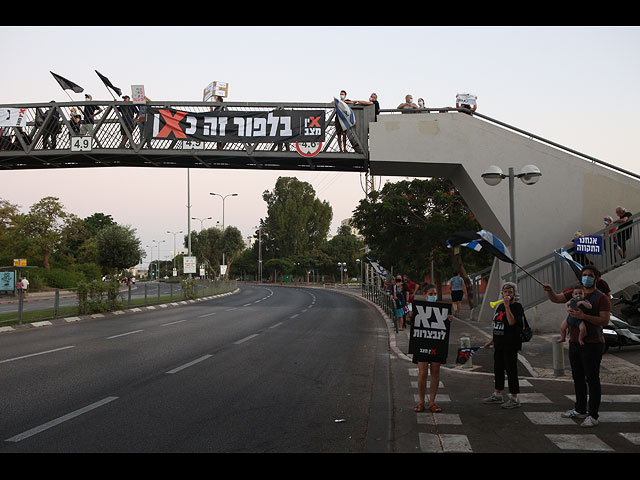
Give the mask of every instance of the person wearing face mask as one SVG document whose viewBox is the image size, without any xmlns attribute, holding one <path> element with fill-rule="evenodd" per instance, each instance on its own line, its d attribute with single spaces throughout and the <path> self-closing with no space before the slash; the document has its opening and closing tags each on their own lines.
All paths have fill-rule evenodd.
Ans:
<svg viewBox="0 0 640 480">
<path fill-rule="evenodd" d="M 418 378 L 417 382 L 418 394 L 418 403 L 414 408 L 414 412 L 421 412 L 425 410 L 426 387 L 429 369 L 431 370 L 431 378 L 429 384 L 429 400 L 427 410 L 436 413 L 442 412 L 442 408 L 437 405 L 435 401 L 440 381 L 440 367 L 442 363 L 446 363 L 446 358 L 440 358 L 436 361 L 428 359 L 426 354 L 421 354 L 417 353 L 413 355 L 412 362 L 418 365 Z M 435 285 L 426 282 L 421 285 L 421 293 L 414 296 L 414 301 L 438 302 L 437 289 Z M 454 317 L 448 314 L 447 321 L 452 321 Z"/>
<path fill-rule="evenodd" d="M 483 403 L 500 403 L 503 408 L 507 409 L 520 407 L 520 402 L 518 398 L 519 390 L 519 384 L 517 368 L 517 356 L 522 344 L 520 336 L 524 323 L 524 307 L 515 300 L 516 286 L 514 282 L 505 282 L 501 290 L 503 302 L 499 304 L 494 313 L 493 322 L 493 337 L 483 348 L 489 348 L 494 347 L 494 392 Z M 507 375 L 510 398 L 505 401 L 502 394 L 505 384 L 505 370 Z"/>
<path fill-rule="evenodd" d="M 103 112 L 102 108 L 96 105 L 90 104 L 86 104 L 83 109 L 84 117 L 84 129 L 86 134 L 93 135 L 93 131 L 95 122 L 95 116 Z M 85 102 L 91 102 L 93 97 L 89 94 L 85 94 Z"/>
<path fill-rule="evenodd" d="M 335 122 L 336 136 L 338 141 L 339 151 L 342 152 L 346 152 L 346 145 L 347 135 L 345 130 L 343 130 L 342 126 L 336 116 Z M 348 104 L 353 103 L 352 101 L 347 98 L 347 94 L 345 90 L 340 90 L 340 100 Z"/>
<path fill-rule="evenodd" d="M 405 98 L 405 102 L 398 105 L 397 109 L 405 110 L 401 113 L 409 113 L 406 111 L 409 111 L 420 108 L 414 102 L 413 104 L 413 99 L 412 95 L 408 94 Z"/>
<path fill-rule="evenodd" d="M 605 242 L 606 249 L 610 251 L 610 259 L 611 263 L 615 263 L 616 259 L 616 253 L 621 257 L 623 256 L 622 249 L 617 245 L 616 240 L 616 236 L 613 235 L 617 228 L 613 224 L 613 218 L 610 216 L 605 216 L 603 220 L 605 227 L 612 227 L 614 228 L 609 228 L 607 232 L 603 234 Z"/>
<path fill-rule="evenodd" d="M 593 307 L 586 312 L 570 309 L 569 314 L 575 318 L 583 320 L 587 328 L 582 346 L 579 342 L 579 330 L 575 327 L 569 325 L 569 358 L 574 386 L 576 400 L 573 409 L 561 414 L 565 418 L 585 419 L 580 426 L 591 427 L 598 425 L 599 410 L 601 399 L 600 364 L 605 345 L 602 330 L 609 322 L 611 307 L 610 298 L 596 287 L 596 280 L 599 274 L 596 268 L 591 265 L 583 266 L 581 283 L 584 287 L 585 298 Z M 549 284 L 543 284 L 543 288 L 552 302 L 557 303 L 566 303 L 571 297 L 571 292 L 556 294 Z"/>
</svg>

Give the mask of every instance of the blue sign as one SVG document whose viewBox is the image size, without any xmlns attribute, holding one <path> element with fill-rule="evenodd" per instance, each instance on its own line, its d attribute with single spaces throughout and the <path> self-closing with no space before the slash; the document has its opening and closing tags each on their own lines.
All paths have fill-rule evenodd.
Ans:
<svg viewBox="0 0 640 480">
<path fill-rule="evenodd" d="M 599 235 L 592 235 L 590 236 L 584 236 L 574 239 L 575 253 L 590 254 L 602 255 L 602 243 L 603 237 Z"/>
<path fill-rule="evenodd" d="M 15 271 L 2 271 L 0 274 L 0 291 L 13 291 L 15 287 Z"/>
</svg>

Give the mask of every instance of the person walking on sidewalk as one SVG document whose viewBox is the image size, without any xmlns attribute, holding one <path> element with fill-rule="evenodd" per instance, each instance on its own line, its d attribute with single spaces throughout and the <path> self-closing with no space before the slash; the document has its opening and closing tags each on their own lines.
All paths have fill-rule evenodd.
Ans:
<svg viewBox="0 0 640 480">
<path fill-rule="evenodd" d="M 437 405 L 435 401 L 440 381 L 440 367 L 442 363 L 446 363 L 446 357 L 439 358 L 435 361 L 427 358 L 429 354 L 413 354 L 412 362 L 418 365 L 418 379 L 417 383 L 418 393 L 418 403 L 414 408 L 414 412 L 421 412 L 425 410 L 426 387 L 429 369 L 431 370 L 431 376 L 429 388 L 429 404 L 427 408 L 430 411 L 436 413 L 442 412 L 442 408 Z M 435 285 L 426 282 L 421 285 L 422 295 L 416 294 L 413 300 L 418 300 L 432 302 L 438 302 L 437 289 Z M 450 322 L 454 318 L 450 313 L 447 318 Z"/>
<path fill-rule="evenodd" d="M 504 301 L 496 308 L 493 319 L 493 338 L 483 348 L 494 347 L 494 392 L 483 403 L 501 403 L 502 408 L 516 408 L 521 406 L 518 398 L 519 386 L 517 367 L 517 356 L 522 344 L 520 333 L 522 329 L 524 316 L 524 308 L 519 302 L 515 301 L 516 285 L 511 282 L 505 282 L 502 287 L 501 291 Z M 505 385 L 505 370 L 507 375 L 510 398 L 504 402 L 502 393 Z"/>
<path fill-rule="evenodd" d="M 561 414 L 565 418 L 575 418 L 584 419 L 581 427 L 592 427 L 599 424 L 599 409 L 601 398 L 600 365 L 605 345 L 601 329 L 609 323 L 611 304 L 609 297 L 596 288 L 597 268 L 592 265 L 585 265 L 582 270 L 582 283 L 585 288 L 585 298 L 593 307 L 586 312 L 579 310 L 569 310 L 569 315 L 584 321 L 587 328 L 587 332 L 583 340 L 584 344 L 579 344 L 579 331 L 577 327 L 569 326 L 569 357 L 576 399 L 573 409 Z M 552 302 L 557 303 L 566 303 L 571 297 L 571 291 L 558 294 L 554 292 L 549 284 L 543 284 L 543 288 Z"/>
</svg>

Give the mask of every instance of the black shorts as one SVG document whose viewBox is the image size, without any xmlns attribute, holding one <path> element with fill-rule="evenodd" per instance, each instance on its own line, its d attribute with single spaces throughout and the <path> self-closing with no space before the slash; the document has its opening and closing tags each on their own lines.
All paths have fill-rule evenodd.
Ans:
<svg viewBox="0 0 640 480">
<path fill-rule="evenodd" d="M 461 290 L 456 290 L 451 292 L 451 297 L 453 302 L 457 302 L 462 300 L 463 296 L 463 291 Z"/>
</svg>

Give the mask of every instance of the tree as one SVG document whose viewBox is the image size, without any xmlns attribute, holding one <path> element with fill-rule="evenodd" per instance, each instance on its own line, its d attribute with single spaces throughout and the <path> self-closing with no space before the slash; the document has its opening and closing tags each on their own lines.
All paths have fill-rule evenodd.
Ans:
<svg viewBox="0 0 640 480">
<path fill-rule="evenodd" d="M 49 259 L 51 255 L 62 242 L 62 232 L 69 216 L 57 197 L 48 196 L 43 198 L 38 202 L 32 205 L 25 217 L 21 227 L 22 234 L 32 239 L 39 254 L 42 255 L 43 265 L 46 269 L 50 269 Z"/>
<path fill-rule="evenodd" d="M 98 264 L 103 268 L 104 273 L 114 273 L 137 264 L 144 254 L 140 241 L 135 235 L 136 230 L 129 226 L 114 224 L 101 229 L 96 236 Z"/>
<path fill-rule="evenodd" d="M 263 233 L 263 242 L 267 239 L 271 239 L 279 257 L 292 257 L 309 252 L 323 244 L 329 231 L 332 214 L 331 206 L 325 201 L 321 201 L 315 197 L 315 191 L 309 183 L 300 181 L 294 177 L 279 177 L 273 191 L 267 191 L 263 192 L 263 198 L 267 204 L 267 217 L 264 222 Z"/>
<path fill-rule="evenodd" d="M 224 233 L 214 226 L 198 232 L 192 232 L 191 237 L 191 241 L 192 253 L 213 273 L 218 272 L 218 265 L 222 265 L 223 259 L 227 267 L 227 271 L 224 277 L 228 277 L 229 268 L 244 248 L 244 243 L 241 232 L 235 227 L 231 226 L 225 228 Z M 185 235 L 185 243 L 187 238 Z"/>
<path fill-rule="evenodd" d="M 385 184 L 382 190 L 372 192 L 358 204 L 354 212 L 353 223 L 364 237 L 373 257 L 377 258 L 383 266 L 408 274 L 413 277 L 423 279 L 432 259 L 435 267 L 435 281 L 439 287 L 442 278 L 447 278 L 462 266 L 461 261 L 453 263 L 452 251 L 446 247 L 446 240 L 454 231 L 471 230 L 476 231 L 480 229 L 479 224 L 457 190 L 448 179 L 433 178 L 428 180 L 417 180 Z M 460 249 L 459 254 L 470 269 L 478 270 L 491 265 L 492 256 L 484 252 L 475 252 L 470 249 Z"/>
</svg>

